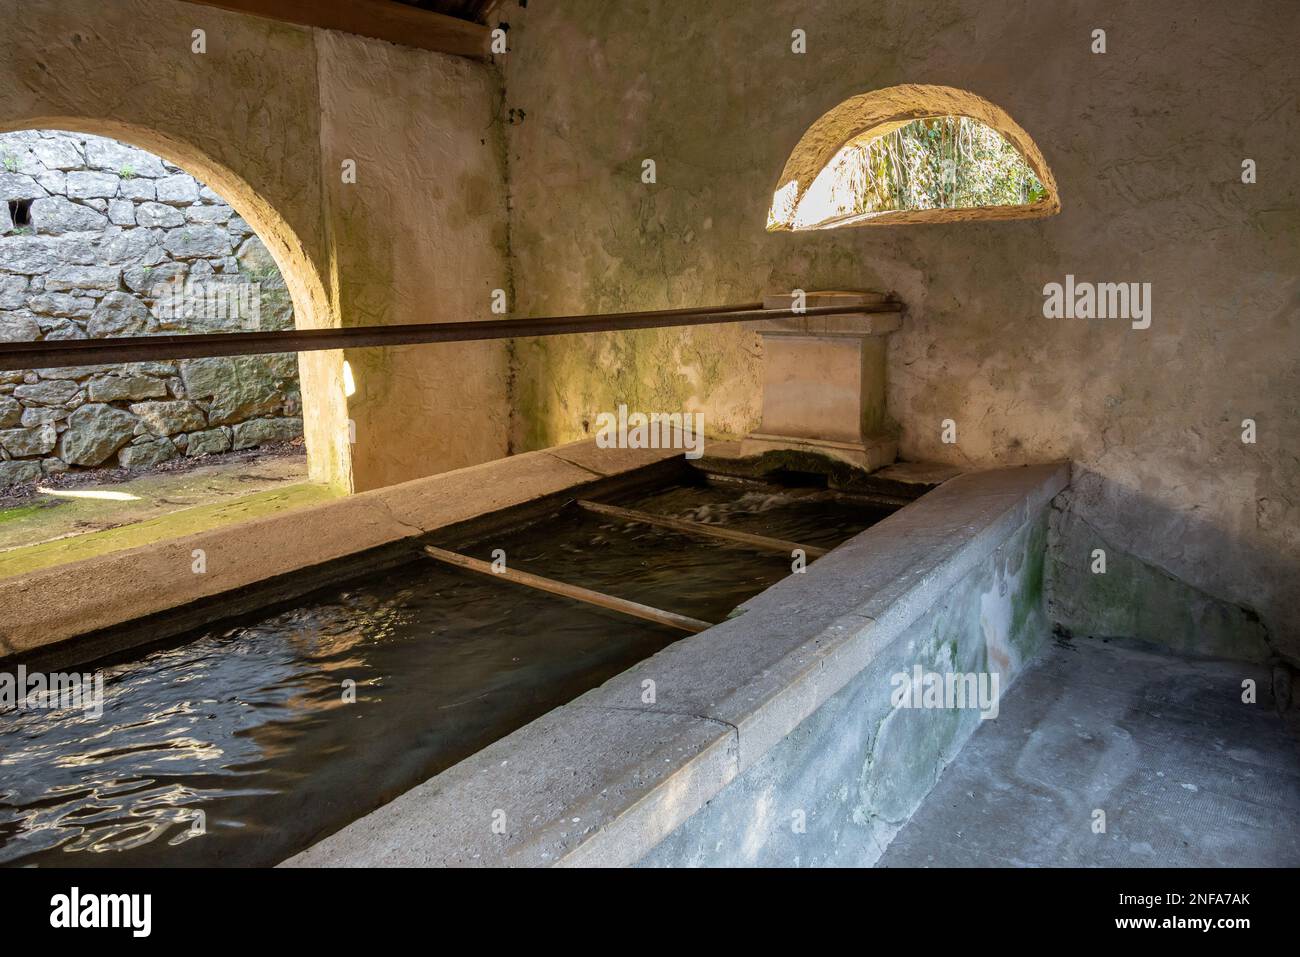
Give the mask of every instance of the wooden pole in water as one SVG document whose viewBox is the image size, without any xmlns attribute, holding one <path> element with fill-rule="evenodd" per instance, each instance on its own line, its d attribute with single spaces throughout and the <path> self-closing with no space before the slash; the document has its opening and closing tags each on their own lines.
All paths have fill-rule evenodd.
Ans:
<svg viewBox="0 0 1300 957">
<path fill-rule="evenodd" d="M 587 500 L 579 500 L 575 503 L 583 509 L 594 513 L 628 522 L 647 524 L 662 527 L 692 536 L 721 540 L 762 550 L 780 552 L 790 555 L 797 549 L 802 550 L 807 558 L 818 558 L 826 554 L 828 549 L 691 521 L 678 519 L 637 510 L 627 509 Z"/>
<path fill-rule="evenodd" d="M 558 595 L 692 633 L 697 633 L 713 626 L 707 622 L 666 611 L 625 599 L 513 569 L 496 571 L 491 563 L 458 553 L 427 545 L 424 550 L 427 555 L 447 564 L 534 589 Z"/>
</svg>

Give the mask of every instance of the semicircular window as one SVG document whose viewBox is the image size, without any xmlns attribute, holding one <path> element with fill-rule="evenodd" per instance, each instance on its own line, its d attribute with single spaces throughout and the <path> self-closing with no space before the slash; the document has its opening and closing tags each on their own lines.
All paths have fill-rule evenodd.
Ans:
<svg viewBox="0 0 1300 957">
<path fill-rule="evenodd" d="M 972 94 L 946 87 L 895 87 L 852 98 L 824 115 L 805 135 L 789 159 L 769 212 L 768 230 L 812 230 L 857 225 L 991 219 L 1037 218 L 1059 212 L 1055 183 L 1040 152 L 1025 132 L 996 106 Z"/>
<path fill-rule="evenodd" d="M 945 116 L 917 120 L 884 133 L 877 131 L 847 143 L 815 179 L 795 213 L 794 229 L 813 229 L 846 225 L 890 211 L 968 210 L 992 207 L 1028 207 L 1045 200 L 1046 188 L 1015 147 L 993 129 L 967 116 Z"/>
</svg>

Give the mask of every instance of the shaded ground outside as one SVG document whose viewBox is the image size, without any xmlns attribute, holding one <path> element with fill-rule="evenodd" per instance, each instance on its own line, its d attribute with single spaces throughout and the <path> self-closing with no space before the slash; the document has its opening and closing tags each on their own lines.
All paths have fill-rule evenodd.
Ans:
<svg viewBox="0 0 1300 957">
<path fill-rule="evenodd" d="M 307 483 L 307 462 L 301 444 L 286 443 L 202 460 L 177 460 L 141 474 L 113 468 L 59 475 L 37 484 L 7 490 L 0 498 L 0 578 L 123 548 L 129 548 L 194 531 L 328 499 L 337 493 L 326 486 Z"/>
</svg>

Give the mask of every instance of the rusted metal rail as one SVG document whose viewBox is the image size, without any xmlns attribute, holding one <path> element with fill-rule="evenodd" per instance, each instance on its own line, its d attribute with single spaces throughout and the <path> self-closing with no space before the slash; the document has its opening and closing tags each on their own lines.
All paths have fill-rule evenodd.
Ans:
<svg viewBox="0 0 1300 957">
<path fill-rule="evenodd" d="M 97 365 L 192 358 L 221 357 L 486 340 L 714 324 L 808 316 L 899 312 L 903 306 L 895 301 L 872 304 L 820 306 L 803 309 L 766 309 L 759 303 L 698 308 L 551 317 L 252 332 L 150 335 L 112 338 L 0 343 L 0 371 Z"/>
</svg>

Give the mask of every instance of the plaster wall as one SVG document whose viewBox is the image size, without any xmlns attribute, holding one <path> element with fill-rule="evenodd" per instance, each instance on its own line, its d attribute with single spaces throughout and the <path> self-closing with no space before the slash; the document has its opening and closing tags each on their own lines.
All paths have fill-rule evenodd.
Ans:
<svg viewBox="0 0 1300 957">
<path fill-rule="evenodd" d="M 299 326 L 310 327 L 461 319 L 482 288 L 503 283 L 501 155 L 491 136 L 495 82 L 488 66 L 332 32 L 308 29 L 172 0 L 68 0 L 42 4 L 0 0 L 0 129 L 57 128 L 110 136 L 156 153 L 207 183 L 252 225 L 272 253 L 290 289 Z M 349 401 L 343 392 L 341 352 L 307 353 L 299 360 L 312 477 L 358 491 L 479 462 L 505 453 L 504 406 L 502 373 L 506 346 L 495 344 L 449 354 L 432 348 L 363 352 L 351 358 L 359 388 Z M 349 157 L 359 161 L 356 185 L 341 184 L 341 162 Z M 205 30 L 206 53 L 192 52 L 194 29 Z M 457 188 L 472 180 L 479 188 L 470 196 Z"/>
<path fill-rule="evenodd" d="M 778 0 L 761 4 L 574 1 L 508 9 L 511 51 L 505 60 L 514 280 L 519 309 L 524 314 L 590 312 L 746 301 L 796 288 L 892 290 L 910 310 L 890 342 L 888 402 L 901 433 L 901 457 L 973 467 L 1068 458 L 1078 464 L 1066 506 L 1083 519 L 1055 547 L 1087 555 L 1099 538 L 1209 595 L 1259 611 L 1275 649 L 1300 658 L 1300 627 L 1291 613 L 1300 592 L 1300 427 L 1295 415 L 1300 353 L 1300 186 L 1288 170 L 1300 145 L 1299 64 L 1292 50 L 1300 8 L 1280 0 L 1214 5 L 1049 2 L 992 4 L 963 0 L 815 4 Z M 769 202 L 793 147 L 818 116 L 855 94 L 904 83 L 941 84 L 975 92 L 1006 110 L 1040 147 L 1057 180 L 1063 211 L 1043 220 L 894 226 L 773 235 L 763 230 Z M 736 436 L 758 425 L 761 354 L 756 335 L 733 326 L 518 342 L 514 443 L 532 449 L 583 435 L 593 414 L 625 401 L 639 409 L 704 411 L 709 434 Z M 1069 274 L 1090 282 L 1151 282 L 1154 319 L 1146 331 L 1121 320 L 1045 319 L 1043 287 Z M 1257 420 L 1258 443 L 1242 443 L 1242 419 Z M 807 31 L 807 54 L 790 52 L 794 28 Z M 1258 163 L 1258 183 L 1240 182 L 1246 157 Z M 1107 30 L 1107 53 L 1090 52 L 1096 28 Z M 957 421 L 957 443 L 942 443 L 941 422 Z M 642 183 L 642 160 L 655 159 L 657 183 Z"/>
<path fill-rule="evenodd" d="M 504 162 L 495 117 L 500 78 L 482 64 L 333 32 L 317 31 L 317 56 L 323 122 L 321 160 L 343 325 L 382 325 L 417 322 L 491 320 L 492 289 L 508 287 Z M 505 456 L 508 425 L 507 346 L 501 341 L 347 351 L 356 389 L 347 406 L 355 427 L 353 471 L 366 476 L 365 488 L 387 485 Z M 344 158 L 356 159 L 357 183 L 344 184 L 340 164 Z"/>
</svg>

